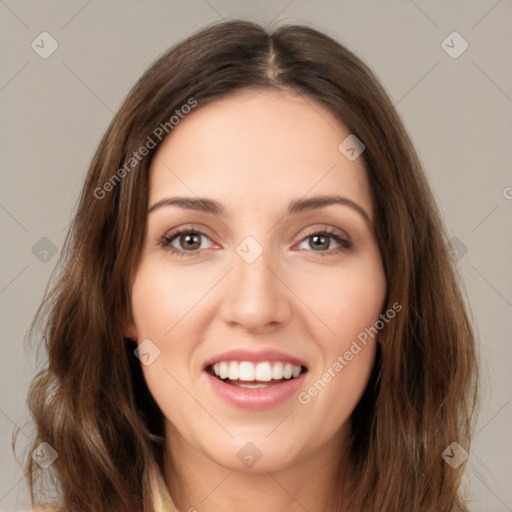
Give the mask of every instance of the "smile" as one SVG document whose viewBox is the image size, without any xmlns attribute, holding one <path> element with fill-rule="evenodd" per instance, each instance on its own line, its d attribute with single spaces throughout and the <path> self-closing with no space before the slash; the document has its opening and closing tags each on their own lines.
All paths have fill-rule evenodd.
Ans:
<svg viewBox="0 0 512 512">
<path fill-rule="evenodd" d="M 278 384 L 286 380 L 297 378 L 306 370 L 304 366 L 294 365 L 288 362 L 278 361 L 273 362 L 267 361 L 256 363 L 248 361 L 221 361 L 207 367 L 207 370 L 210 374 L 231 385 L 248 388 L 261 388 Z"/>
<path fill-rule="evenodd" d="M 211 388 L 216 396 L 229 405 L 244 409 L 257 410 L 266 409 L 274 407 L 290 398 L 298 392 L 303 384 L 307 370 L 304 366 L 295 365 L 280 361 L 262 361 L 256 364 L 248 361 L 226 361 L 218 362 L 212 365 L 208 365 L 203 373 L 206 377 Z"/>
</svg>

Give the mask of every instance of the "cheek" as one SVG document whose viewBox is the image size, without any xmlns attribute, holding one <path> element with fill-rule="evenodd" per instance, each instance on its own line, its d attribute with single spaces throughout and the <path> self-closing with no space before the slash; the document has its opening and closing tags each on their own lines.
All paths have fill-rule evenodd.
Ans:
<svg viewBox="0 0 512 512">
<path fill-rule="evenodd" d="M 312 380 L 311 385 L 300 395 L 299 399 L 309 417 L 315 418 L 313 428 L 321 429 L 322 435 L 328 438 L 333 435 L 349 420 L 367 385 L 373 366 L 376 348 L 376 343 L 373 341 L 365 345 L 356 342 L 356 346 L 349 344 L 347 350 L 341 351 L 338 355 L 318 377 Z M 352 359 L 348 360 L 347 353 L 352 354 Z"/>
<path fill-rule="evenodd" d="M 326 435 L 334 433 L 340 425 L 348 419 L 365 389 L 373 366 L 376 348 L 376 337 L 372 338 L 370 334 L 375 334 L 374 327 L 382 311 L 386 290 L 383 268 L 378 258 L 372 259 L 367 258 L 328 272 L 317 274 L 315 281 L 317 286 L 309 288 L 308 303 L 312 304 L 323 322 L 316 321 L 314 329 L 323 356 L 319 365 L 314 368 L 307 385 L 299 397 L 299 401 L 316 418 L 320 418 Z"/>
<path fill-rule="evenodd" d="M 301 298 L 304 305 L 314 313 L 315 321 L 319 327 L 315 329 L 319 334 L 322 330 L 329 346 L 338 349 L 355 337 L 367 327 L 374 325 L 380 314 L 383 306 L 385 295 L 385 281 L 383 271 L 379 262 L 373 262 L 367 260 L 359 262 L 355 261 L 354 264 L 332 268 L 321 269 L 316 274 L 314 279 L 299 279 L 296 286 L 297 296 Z"/>
<path fill-rule="evenodd" d="M 202 276 L 194 276 L 192 272 L 184 272 L 181 268 L 173 269 L 157 261 L 146 261 L 139 268 L 133 282 L 131 300 L 133 316 L 138 335 L 138 342 L 149 339 L 158 347 L 159 353 L 151 364 L 141 366 L 149 390 L 159 406 L 166 416 L 185 414 L 187 407 L 194 405 L 189 401 L 180 384 L 190 387 L 189 381 L 191 373 L 190 362 L 194 345 L 200 337 L 200 326 L 194 323 L 192 329 L 189 321 L 193 313 L 193 308 L 205 292 L 202 288 L 206 285 Z"/>
<path fill-rule="evenodd" d="M 140 337 L 153 337 L 167 340 L 170 336 L 169 332 L 191 309 L 205 293 L 205 281 L 197 272 L 186 272 L 153 262 L 140 267 L 135 278 L 132 289 L 132 306 L 134 320 Z"/>
</svg>

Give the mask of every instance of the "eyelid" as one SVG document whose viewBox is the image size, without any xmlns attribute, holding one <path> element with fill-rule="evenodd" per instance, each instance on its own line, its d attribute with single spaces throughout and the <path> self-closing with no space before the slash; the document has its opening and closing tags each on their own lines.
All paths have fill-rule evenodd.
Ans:
<svg viewBox="0 0 512 512">
<path fill-rule="evenodd" d="M 325 232 L 329 234 L 336 235 L 347 240 L 347 241 L 351 241 L 350 236 L 344 230 L 332 226 L 327 224 L 317 224 L 306 228 L 306 233 L 301 235 L 300 242 L 306 237 L 310 236 L 319 232 Z"/>
<path fill-rule="evenodd" d="M 186 232 L 190 231 L 197 232 L 211 239 L 210 230 L 205 226 L 200 224 L 192 223 L 186 223 L 179 226 L 168 230 L 162 237 L 170 237 L 182 232 Z"/>
</svg>

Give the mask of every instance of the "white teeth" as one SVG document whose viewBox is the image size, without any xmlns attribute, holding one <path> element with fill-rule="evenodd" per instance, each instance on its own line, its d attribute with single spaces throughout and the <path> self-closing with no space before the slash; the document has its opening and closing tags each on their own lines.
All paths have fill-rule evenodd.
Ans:
<svg viewBox="0 0 512 512">
<path fill-rule="evenodd" d="M 254 383 L 243 383 L 239 382 L 236 387 L 249 388 L 253 389 L 258 388 L 265 388 L 271 386 L 270 384 L 262 383 L 258 382 Z"/>
<path fill-rule="evenodd" d="M 269 362 L 261 362 L 257 364 L 255 372 L 255 380 L 260 381 L 267 382 L 271 380 L 272 380 L 272 370 L 271 366 Z"/>
<path fill-rule="evenodd" d="M 283 370 L 284 366 L 282 362 L 276 362 L 273 367 L 272 370 L 272 378 L 275 379 L 282 379 L 283 377 Z"/>
<path fill-rule="evenodd" d="M 255 371 L 254 364 L 250 362 L 244 362 L 246 361 L 239 363 L 239 373 L 238 371 L 239 376 L 239 380 L 246 381 L 254 381 L 255 373 Z"/>
<path fill-rule="evenodd" d="M 227 363 L 227 362 L 222 361 L 224 362 L 220 362 L 219 367 L 220 365 L 219 372 L 218 374 L 216 371 L 216 374 L 220 376 L 221 379 L 225 379 L 228 377 L 229 371 L 229 367 Z"/>
<path fill-rule="evenodd" d="M 262 362 L 255 364 L 248 361 L 221 361 L 213 364 L 213 371 L 216 376 L 223 380 L 228 378 L 231 380 L 239 380 L 249 382 L 268 382 L 272 380 L 290 379 L 298 377 L 302 372 L 301 366 L 292 365 L 291 363 L 278 361 L 276 362 Z"/>
<path fill-rule="evenodd" d="M 229 363 L 228 378 L 231 380 L 237 380 L 239 376 L 239 366 L 238 362 L 232 361 Z"/>
</svg>

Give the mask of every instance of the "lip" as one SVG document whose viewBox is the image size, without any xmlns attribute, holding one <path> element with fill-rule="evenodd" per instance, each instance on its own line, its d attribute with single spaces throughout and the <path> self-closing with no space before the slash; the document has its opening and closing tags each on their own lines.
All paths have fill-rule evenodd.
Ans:
<svg viewBox="0 0 512 512">
<path fill-rule="evenodd" d="M 203 370 L 205 370 L 210 366 L 222 361 L 246 361 L 255 363 L 267 361 L 272 362 L 281 361 L 285 363 L 288 362 L 296 366 L 304 366 L 307 370 L 307 364 L 302 360 L 296 357 L 274 349 L 268 349 L 256 351 L 253 351 L 245 349 L 234 349 L 215 356 L 211 358 L 204 363 Z"/>
<path fill-rule="evenodd" d="M 244 388 L 225 383 L 221 380 L 205 371 L 203 373 L 206 377 L 209 384 L 217 395 L 227 403 L 238 408 L 256 410 L 266 409 L 274 407 L 290 398 L 293 395 L 295 395 L 304 382 L 306 372 L 293 379 L 289 380 L 263 388 Z"/>
</svg>

